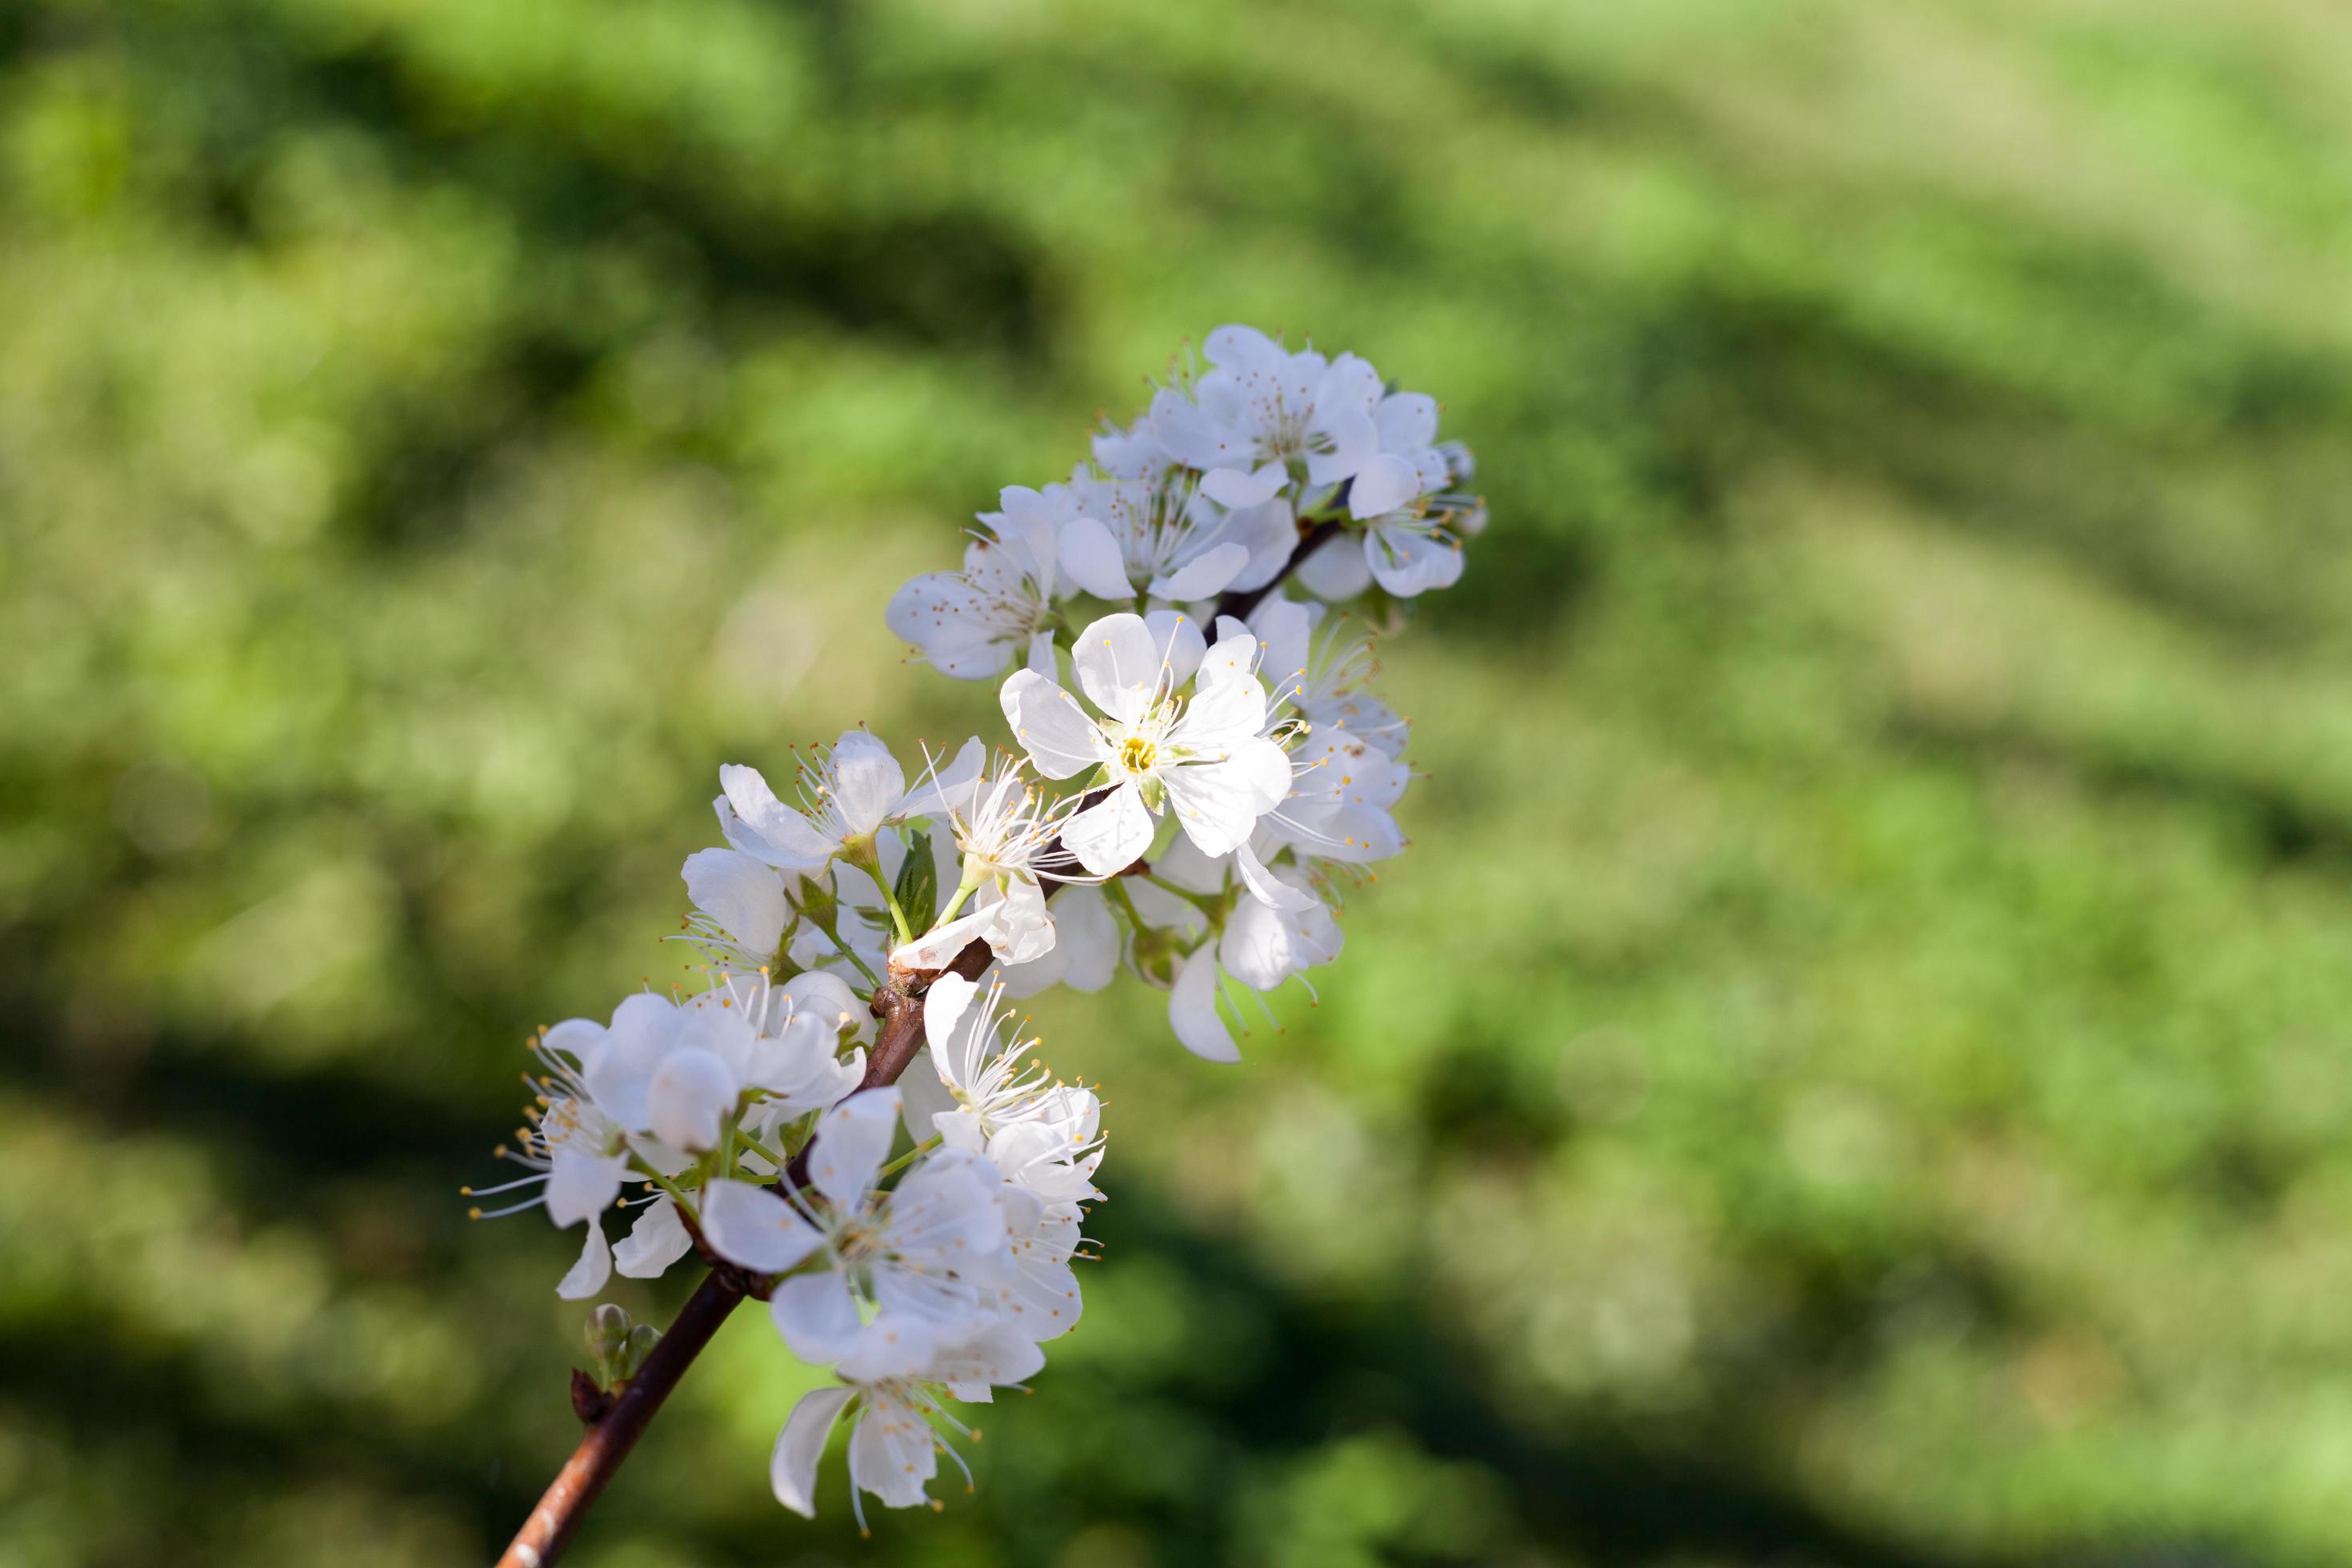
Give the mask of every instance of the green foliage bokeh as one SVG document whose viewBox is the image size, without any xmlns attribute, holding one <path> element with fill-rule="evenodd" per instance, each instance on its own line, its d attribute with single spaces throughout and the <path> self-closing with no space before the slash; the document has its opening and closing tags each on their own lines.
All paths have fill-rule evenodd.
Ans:
<svg viewBox="0 0 2352 1568">
<path fill-rule="evenodd" d="M 1083 5 L 993 0 L 40 0 L 0 12 L 0 1566 L 487 1561 L 574 1437 L 562 1390 L 583 1312 L 551 1293 L 573 1247 L 534 1217 L 468 1227 L 457 1195 L 509 1122 L 524 1031 L 677 975 L 678 860 L 713 839 L 714 770 L 865 722 L 902 746 L 993 732 L 993 692 L 901 665 L 880 606 L 1006 484 L 1056 478 L 1185 336 L 1243 320 L 1362 352 L 1475 447 L 1496 524 L 1385 662 L 1427 773 L 1404 804 L 1413 850 L 1349 903 L 1346 955 L 1222 1069 L 1183 1057 L 1139 986 L 1038 1004 L 1055 1067 L 1108 1084 L 1114 1141 L 1087 1318 L 1028 1397 L 986 1414 L 980 1494 L 855 1536 L 837 1458 L 814 1527 L 767 1497 L 766 1447 L 805 1375 L 754 1312 L 739 1314 L 596 1511 L 572 1561 L 611 1568 L 732 1563 L 1150 1564 L 2324 1563 L 2352 1555 L 2352 16 L 2329 0 L 2026 0 Z M 686 1278 L 618 1297 L 665 1317 Z"/>
</svg>

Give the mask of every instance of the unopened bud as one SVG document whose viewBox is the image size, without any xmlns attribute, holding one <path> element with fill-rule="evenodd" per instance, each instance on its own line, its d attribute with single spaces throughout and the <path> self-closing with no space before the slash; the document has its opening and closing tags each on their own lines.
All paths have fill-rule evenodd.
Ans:
<svg viewBox="0 0 2352 1568">
<path fill-rule="evenodd" d="M 602 1371 L 623 1352 L 635 1326 L 629 1313 L 617 1304 L 604 1303 L 592 1311 L 585 1322 L 583 1334 L 588 1351 Z"/>
</svg>

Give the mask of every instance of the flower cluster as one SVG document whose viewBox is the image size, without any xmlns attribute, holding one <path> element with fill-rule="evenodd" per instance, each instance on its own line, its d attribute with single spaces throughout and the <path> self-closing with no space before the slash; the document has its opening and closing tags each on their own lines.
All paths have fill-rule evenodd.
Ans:
<svg viewBox="0 0 2352 1568">
<path fill-rule="evenodd" d="M 584 1234 L 560 1295 L 583 1300 L 622 1275 L 653 1278 L 695 1250 L 736 1270 L 794 1355 L 834 1374 L 786 1420 L 771 1467 L 778 1500 L 809 1514 L 828 1433 L 847 1421 L 852 1503 L 919 1504 L 961 1425 L 946 1407 L 1029 1379 L 1079 1314 L 1083 1225 L 1104 1149 L 1096 1093 L 1053 1079 L 1013 1029 L 1006 998 L 1106 986 L 1122 967 L 1167 993 L 1172 1033 L 1202 1058 L 1234 1061 L 1241 1005 L 1339 956 L 1341 892 L 1405 843 L 1393 812 L 1409 781 L 1406 721 L 1372 693 L 1371 625 L 1393 622 L 1404 601 L 1458 579 L 1464 542 L 1484 527 L 1465 450 L 1438 443 L 1435 403 L 1389 388 L 1361 358 L 1291 350 L 1251 328 L 1223 327 L 1129 426 L 1107 426 L 1067 482 L 1005 489 L 953 571 L 915 578 L 890 601 L 887 620 L 933 667 L 961 679 L 998 679 L 1009 748 L 974 740 L 914 772 L 862 728 L 802 757 L 779 792 L 752 766 L 720 768 L 719 837 L 682 868 L 693 910 L 680 935 L 707 959 L 698 992 L 628 996 L 604 1024 L 576 1018 L 539 1035 L 530 1121 L 500 1153 L 527 1171 L 495 1192 Z M 635 1348 L 599 1364 L 635 1368 L 645 1331 L 602 1319 L 604 1337 Z M 617 1247 L 604 1229 L 614 1207 L 635 1212 Z"/>
</svg>

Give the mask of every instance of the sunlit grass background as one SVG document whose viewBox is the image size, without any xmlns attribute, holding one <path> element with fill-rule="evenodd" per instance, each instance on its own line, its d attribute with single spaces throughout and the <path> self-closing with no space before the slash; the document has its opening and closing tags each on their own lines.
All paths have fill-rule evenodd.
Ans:
<svg viewBox="0 0 2352 1568">
<path fill-rule="evenodd" d="M 712 839 L 714 772 L 863 721 L 905 745 L 993 725 L 992 692 L 902 666 L 879 609 L 1004 484 L 1055 478 L 1185 337 L 1240 319 L 1363 352 L 1476 447 L 1496 525 L 1386 662 L 1427 773 L 1404 808 L 1415 848 L 1349 906 L 1345 958 L 1230 1070 L 1184 1058 L 1140 987 L 1040 1004 L 1055 1065 L 1108 1082 L 1115 1142 L 1086 1322 L 975 1450 L 982 1490 L 856 1539 L 837 1458 L 814 1528 L 768 1498 L 766 1447 L 803 1379 L 755 1312 L 733 1321 L 594 1515 L 574 1560 L 615 1568 L 717 1563 L 2302 1564 L 2352 1550 L 2352 13 L 2332 0 L 1086 5 L 604 0 L 42 0 L 0 12 L 0 1565 L 487 1561 L 577 1434 L 562 1394 L 582 1314 L 551 1294 L 572 1248 L 536 1218 L 468 1227 L 457 1194 L 512 1120 L 523 1031 L 677 974 L 678 860 Z M 686 1278 L 619 1298 L 663 1317 Z"/>
</svg>

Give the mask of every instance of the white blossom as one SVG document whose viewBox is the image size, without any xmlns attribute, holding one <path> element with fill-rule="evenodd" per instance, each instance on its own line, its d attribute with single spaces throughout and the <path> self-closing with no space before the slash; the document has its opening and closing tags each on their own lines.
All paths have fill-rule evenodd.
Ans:
<svg viewBox="0 0 2352 1568">
<path fill-rule="evenodd" d="M 1200 476 L 1154 458 L 1133 477 L 1099 476 L 1081 468 L 1070 483 L 1082 514 L 1063 526 L 1058 541 L 1064 569 L 1076 584 L 1099 597 L 1118 600 L 1142 595 L 1160 602 L 1188 602 L 1265 585 L 1278 573 L 1297 540 L 1294 515 L 1277 472 L 1262 480 L 1222 474 L 1213 487 L 1205 487 Z M 1208 489 L 1221 490 L 1233 504 L 1219 504 Z"/>
<path fill-rule="evenodd" d="M 892 954 L 894 963 L 906 969 L 942 969 L 972 940 L 986 940 L 996 957 L 1009 963 L 1032 963 L 1051 952 L 1056 930 L 1040 879 L 1072 879 L 1082 875 L 1074 858 L 1061 847 L 1061 835 L 1077 803 L 1051 801 L 1022 776 L 1022 763 L 1002 757 L 992 769 L 982 761 L 986 752 L 976 738 L 968 744 L 950 775 L 926 792 L 925 810 L 946 818 L 960 859 L 957 892 L 930 931 Z M 954 908 L 969 898 L 975 904 L 971 913 L 950 919 Z"/>
<path fill-rule="evenodd" d="M 1006 1041 L 1010 1012 L 1002 1008 L 1002 981 L 982 995 L 974 982 L 948 973 L 934 982 L 924 1002 L 929 1062 L 953 1101 L 953 1108 L 932 1114 L 930 1126 L 950 1147 L 985 1154 L 1004 1178 L 1050 1203 L 1099 1197 L 1090 1180 L 1103 1156 L 1098 1099 L 1089 1089 L 1056 1083 L 1034 1059 L 1036 1039 Z"/>
<path fill-rule="evenodd" d="M 1105 797 L 1076 814 L 1063 829 L 1063 841 L 1087 870 L 1100 877 L 1117 874 L 1150 847 L 1154 815 L 1171 806 L 1184 833 L 1210 855 L 1229 854 L 1290 791 L 1290 763 L 1282 748 L 1263 735 L 1267 706 L 1265 688 L 1234 658 L 1213 659 L 1201 666 L 1202 679 L 1188 699 L 1180 689 L 1192 672 L 1179 657 L 1190 619 L 1175 616 L 1159 639 L 1143 617 L 1123 612 L 1092 622 L 1078 637 L 1072 657 L 1079 684 L 1102 717 L 1096 720 L 1055 682 L 1033 671 L 1016 671 L 1000 694 L 1006 719 L 1041 774 L 1061 780 L 1095 768 Z"/>
<path fill-rule="evenodd" d="M 901 1118 L 899 1091 L 888 1087 L 856 1094 L 821 1117 L 807 1159 L 810 1184 L 824 1202 L 775 1198 L 824 1245 L 824 1269 L 783 1280 L 770 1299 L 772 1320 L 795 1354 L 814 1363 L 830 1363 L 854 1353 L 871 1333 L 867 1312 L 913 1320 L 950 1337 L 967 1331 L 982 1316 L 1004 1249 L 1006 1235 L 1002 1178 L 984 1156 L 966 1149 L 941 1149 L 926 1157 L 887 1192 L 876 1181 Z"/>
<path fill-rule="evenodd" d="M 1072 500 L 1064 487 L 1050 486 L 1044 491 L 1012 486 L 1001 491 L 1001 512 L 981 514 L 984 527 L 967 547 L 961 572 L 929 574 L 910 580 L 891 598 L 885 616 L 891 631 L 916 647 L 926 662 L 957 679 L 985 679 L 999 674 L 1016 658 L 1027 658 L 1031 668 L 1051 668 L 1055 600 L 1064 584 L 1057 570 L 1057 532 L 1075 515 Z"/>
<path fill-rule="evenodd" d="M 1214 368 L 1199 377 L 1187 393 L 1171 387 L 1154 395 L 1149 416 L 1154 440 L 1179 461 L 1211 474 L 1230 473 L 1212 496 L 1243 502 L 1264 498 L 1295 461 L 1303 466 L 1308 484 L 1326 487 L 1349 479 L 1379 451 L 1379 431 L 1372 416 L 1382 389 L 1374 367 L 1351 353 L 1329 361 L 1313 350 L 1289 351 L 1256 329 L 1229 324 L 1209 334 L 1203 352 Z"/>
<path fill-rule="evenodd" d="M 844 1382 L 803 1394 L 780 1433 L 770 1467 L 772 1489 L 781 1504 L 805 1517 L 814 1517 L 816 1473 L 831 1430 L 843 1418 L 855 1420 L 847 1453 L 853 1510 L 862 1531 L 866 1529 L 861 1497 L 871 1492 L 887 1507 L 902 1508 L 926 1503 L 940 1451 L 950 1455 L 970 1482 L 970 1468 L 938 1433 L 935 1420 L 974 1438 L 978 1434 L 945 1412 L 943 1400 L 988 1401 L 992 1386 L 1019 1385 L 1044 1365 L 1034 1342 L 998 1321 L 984 1321 L 966 1337 L 943 1339 L 929 1324 L 878 1319 L 874 1344 L 855 1365 L 847 1361 L 835 1369 Z"/>
<path fill-rule="evenodd" d="M 864 730 L 850 730 L 831 749 L 818 748 L 814 762 L 803 763 L 798 772 L 799 807 L 782 802 L 758 770 L 734 763 L 719 769 L 723 795 L 715 804 L 728 842 L 745 855 L 787 872 L 808 873 L 821 870 L 838 856 L 859 859 L 869 852 L 878 828 L 905 816 L 906 784 L 903 770 L 884 743 Z"/>
</svg>

